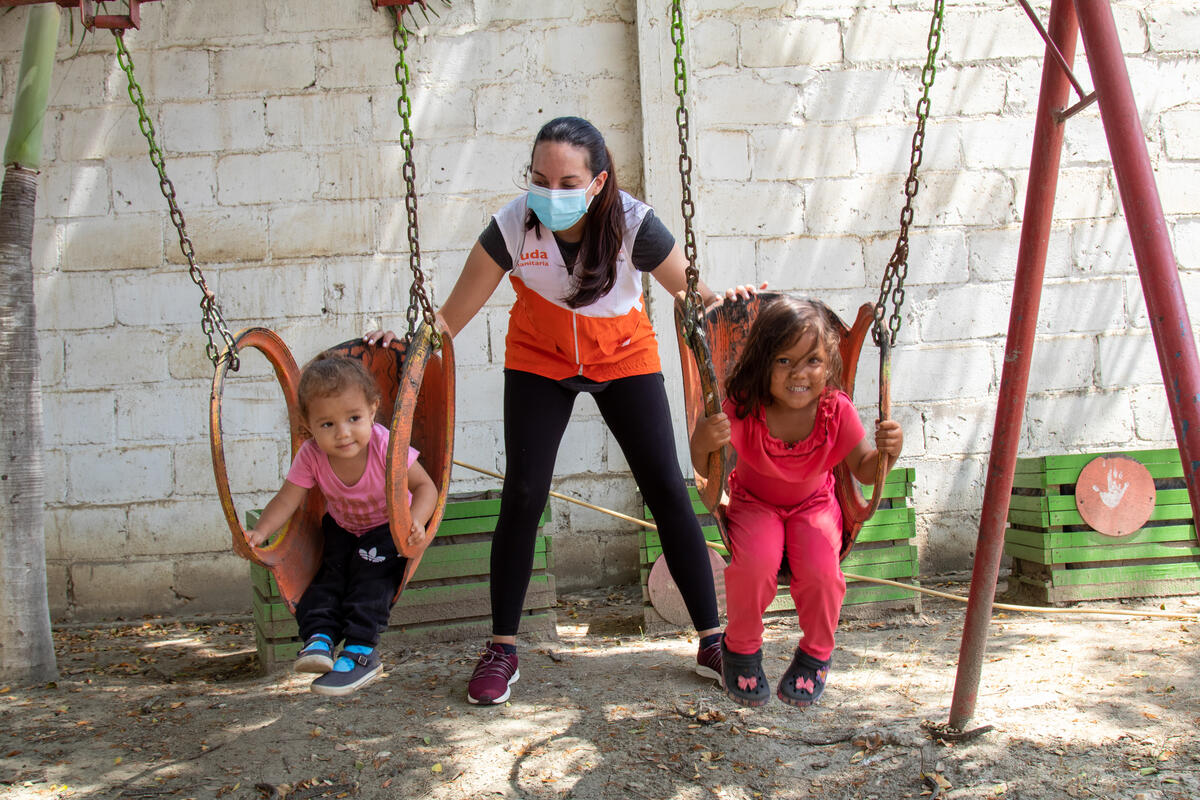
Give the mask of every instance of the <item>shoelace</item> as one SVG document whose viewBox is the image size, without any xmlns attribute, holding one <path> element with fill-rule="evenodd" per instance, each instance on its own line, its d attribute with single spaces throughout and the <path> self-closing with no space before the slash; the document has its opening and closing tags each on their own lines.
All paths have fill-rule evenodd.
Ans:
<svg viewBox="0 0 1200 800">
<path fill-rule="evenodd" d="M 511 673 L 510 665 L 505 655 L 489 648 L 484 650 L 474 672 L 474 677 L 501 677 L 507 680 Z"/>
</svg>

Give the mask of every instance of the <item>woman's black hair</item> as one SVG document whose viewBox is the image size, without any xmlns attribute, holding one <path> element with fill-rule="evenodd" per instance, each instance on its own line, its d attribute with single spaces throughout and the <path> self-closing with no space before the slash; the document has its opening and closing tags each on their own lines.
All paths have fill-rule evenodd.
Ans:
<svg viewBox="0 0 1200 800">
<path fill-rule="evenodd" d="M 575 264 L 566 266 L 571 270 L 574 288 L 563 301 L 572 308 L 587 306 L 608 293 L 616 282 L 617 260 L 622 243 L 624 227 L 624 211 L 611 155 L 600 132 L 587 120 L 569 116 L 552 119 L 541 128 L 534 141 L 533 150 L 542 142 L 565 143 L 582 149 L 585 154 L 585 165 L 593 176 L 605 171 L 609 174 L 603 187 L 593 200 L 585 216 L 584 232 Z M 541 223 L 531 211 L 525 225 L 531 229 Z"/>
<path fill-rule="evenodd" d="M 825 345 L 828 372 L 825 385 L 840 389 L 842 362 L 839 346 L 840 340 L 837 318 L 827 306 L 816 300 L 800 299 L 782 295 L 766 303 L 759 311 L 752 324 L 743 349 L 726 381 L 726 395 L 735 405 L 735 414 L 741 419 L 772 402 L 770 383 L 775 358 L 810 331 Z"/>
</svg>

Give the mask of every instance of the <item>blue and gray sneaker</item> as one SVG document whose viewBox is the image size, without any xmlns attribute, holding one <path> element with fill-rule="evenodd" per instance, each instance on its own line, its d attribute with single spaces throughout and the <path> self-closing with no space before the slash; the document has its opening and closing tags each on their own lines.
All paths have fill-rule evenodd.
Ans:
<svg viewBox="0 0 1200 800">
<path fill-rule="evenodd" d="M 299 653 L 293 668 L 295 672 L 324 674 L 330 671 L 334 665 L 332 654 L 332 638 L 324 634 L 314 634 L 307 641 Z"/>
<path fill-rule="evenodd" d="M 356 645 L 344 647 L 340 656 L 334 664 L 332 670 L 316 679 L 311 683 L 311 690 L 315 693 L 328 696 L 340 696 L 350 694 L 371 682 L 382 673 L 382 665 L 379 656 L 372 648 Z"/>
</svg>

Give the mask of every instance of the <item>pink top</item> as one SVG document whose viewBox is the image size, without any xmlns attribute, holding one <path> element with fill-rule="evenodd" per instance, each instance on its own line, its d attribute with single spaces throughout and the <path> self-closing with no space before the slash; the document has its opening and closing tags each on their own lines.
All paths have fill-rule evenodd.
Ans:
<svg viewBox="0 0 1200 800">
<path fill-rule="evenodd" d="M 736 404 L 727 398 L 722 406 L 731 423 L 731 444 L 737 455 L 736 466 L 730 477 L 731 488 L 739 488 L 768 504 L 784 508 L 797 506 L 820 491 L 833 491 L 833 470 L 864 438 L 864 429 L 850 398 L 840 390 L 827 388 L 819 398 L 813 430 L 805 439 L 790 445 L 770 434 L 761 408 L 741 420 L 735 415 Z"/>
<path fill-rule="evenodd" d="M 368 447 L 367 462 L 363 475 L 352 485 L 346 485 L 335 474 L 325 453 L 310 439 L 302 444 L 287 475 L 287 481 L 305 489 L 317 486 L 325 497 L 327 511 L 338 525 L 352 534 L 361 535 L 388 522 L 386 498 L 386 466 L 389 431 L 385 426 L 374 422 Z M 409 446 L 408 465 L 412 466 L 420 453 Z M 408 501 L 411 506 L 412 494 L 408 492 Z"/>
</svg>

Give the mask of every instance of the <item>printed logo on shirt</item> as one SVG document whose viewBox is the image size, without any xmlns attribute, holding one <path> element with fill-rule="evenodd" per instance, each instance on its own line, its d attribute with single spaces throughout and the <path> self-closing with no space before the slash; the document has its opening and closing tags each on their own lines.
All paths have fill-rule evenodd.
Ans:
<svg viewBox="0 0 1200 800">
<path fill-rule="evenodd" d="M 380 563 L 386 560 L 386 555 L 377 555 L 377 549 L 373 547 L 369 550 L 359 549 L 358 554 L 360 558 L 370 563 Z"/>
<path fill-rule="evenodd" d="M 517 262 L 517 267 L 542 266 L 550 266 L 548 254 L 546 250 L 540 250 L 535 248 L 519 255 Z"/>
</svg>

